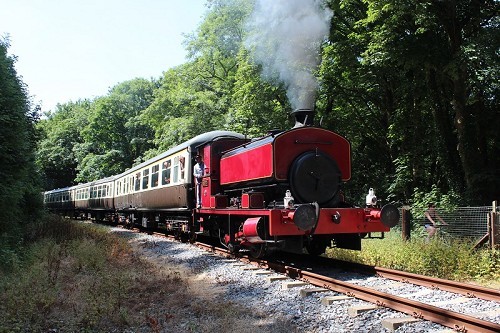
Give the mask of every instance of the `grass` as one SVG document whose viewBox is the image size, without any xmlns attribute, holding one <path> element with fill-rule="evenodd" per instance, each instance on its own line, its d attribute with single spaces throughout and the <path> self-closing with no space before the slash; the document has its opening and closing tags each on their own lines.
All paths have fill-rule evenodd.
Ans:
<svg viewBox="0 0 500 333">
<path fill-rule="evenodd" d="M 446 239 L 435 237 L 428 241 L 420 235 L 412 236 L 411 240 L 406 242 L 402 240 L 400 232 L 394 231 L 387 233 L 385 239 L 370 239 L 362 240 L 362 251 L 356 251 L 333 248 L 327 249 L 327 256 L 338 259 L 395 269 L 425 275 L 458 281 L 475 283 L 494 288 L 500 288 L 500 250 L 473 250 L 473 243 L 467 240 L 451 239 Z"/>
<path fill-rule="evenodd" d="M 290 322 L 269 320 L 266 315 L 234 303 L 220 303 L 217 290 L 201 278 L 177 266 L 160 264 L 143 259 L 132 249 L 126 238 L 110 233 L 108 228 L 93 224 L 73 222 L 54 217 L 34 228 L 28 234 L 29 242 L 15 255 L 9 252 L 9 267 L 0 270 L 0 332 L 211 332 L 218 333 L 233 332 L 235 327 L 242 333 L 277 332 L 299 332 Z M 472 243 L 435 238 L 429 242 L 417 237 L 408 242 L 402 242 L 399 232 L 391 232 L 382 240 L 363 240 L 361 252 L 331 248 L 326 253 L 335 258 L 461 281 L 474 282 L 494 288 L 500 287 L 500 251 L 471 251 Z"/>
<path fill-rule="evenodd" d="M 159 266 L 142 259 L 133 251 L 125 238 L 109 233 L 109 229 L 101 226 L 67 221 L 52 216 L 51 220 L 31 231 L 31 243 L 25 246 L 15 265 L 0 272 L 0 332 L 219 332 L 232 332 L 235 326 L 243 333 L 276 332 L 297 332 L 288 322 L 269 322 L 264 315 L 235 304 L 220 304 L 216 295 L 206 296 L 206 284 L 201 280 L 197 280 L 179 267 Z"/>
</svg>

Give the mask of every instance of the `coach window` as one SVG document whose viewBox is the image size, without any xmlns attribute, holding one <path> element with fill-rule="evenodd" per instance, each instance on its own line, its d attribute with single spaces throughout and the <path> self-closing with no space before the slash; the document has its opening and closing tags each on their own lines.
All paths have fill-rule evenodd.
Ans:
<svg viewBox="0 0 500 333">
<path fill-rule="evenodd" d="M 152 187 L 156 187 L 158 186 L 159 170 L 159 165 L 154 165 L 152 168 L 151 186 Z"/>
<path fill-rule="evenodd" d="M 171 160 L 166 160 L 168 161 L 164 161 L 162 165 L 162 185 L 166 185 L 170 183 L 171 167 Z"/>
<path fill-rule="evenodd" d="M 184 156 L 180 156 L 179 162 L 180 168 L 180 178 L 183 180 L 185 177 L 185 158 Z"/>
<path fill-rule="evenodd" d="M 140 189 L 140 180 L 141 174 L 139 171 L 137 174 L 136 172 L 135 179 L 135 191 L 139 191 Z"/>
<path fill-rule="evenodd" d="M 174 158 L 173 173 L 173 182 L 175 183 L 179 181 L 179 156 L 177 156 Z"/>
<path fill-rule="evenodd" d="M 143 170 L 142 187 L 142 189 L 147 189 L 149 184 L 149 169 L 145 169 L 146 170 Z"/>
</svg>

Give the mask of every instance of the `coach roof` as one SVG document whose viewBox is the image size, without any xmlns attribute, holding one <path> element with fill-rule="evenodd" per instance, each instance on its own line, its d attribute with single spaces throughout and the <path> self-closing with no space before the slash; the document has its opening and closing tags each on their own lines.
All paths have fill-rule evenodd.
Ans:
<svg viewBox="0 0 500 333">
<path fill-rule="evenodd" d="M 227 138 L 244 139 L 245 136 L 236 132 L 228 131 L 213 131 L 201 134 L 185 142 L 173 147 L 162 153 L 136 166 L 131 168 L 120 174 L 115 176 L 117 178 L 136 171 L 141 169 L 150 164 L 163 159 L 171 155 L 181 151 L 187 148 L 189 153 L 192 153 L 198 147 L 204 144 L 215 140 L 221 138 Z"/>
</svg>

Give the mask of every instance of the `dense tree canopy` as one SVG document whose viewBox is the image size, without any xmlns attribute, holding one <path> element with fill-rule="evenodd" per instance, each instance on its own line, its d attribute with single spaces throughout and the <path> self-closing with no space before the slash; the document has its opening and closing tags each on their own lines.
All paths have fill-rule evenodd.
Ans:
<svg viewBox="0 0 500 333">
<path fill-rule="evenodd" d="M 383 172 L 384 186 L 396 199 L 409 201 L 417 191 L 428 191 L 433 185 L 440 189 L 442 194 L 465 194 L 470 202 L 487 202 L 497 197 L 499 184 L 498 163 L 498 82 L 495 78 L 498 73 L 498 23 L 498 5 L 493 1 L 330 1 L 335 12 L 329 44 L 325 47 L 321 76 L 326 113 L 333 118 L 345 119 L 339 130 L 349 130 L 348 136 L 354 143 L 355 155 L 363 154 L 365 159 L 354 158 L 366 166 L 361 168 L 365 176 Z M 363 118 L 360 123 L 352 123 L 353 114 Z"/>
<path fill-rule="evenodd" d="M 361 203 L 369 187 L 375 187 L 380 198 L 407 203 L 428 200 L 457 203 L 489 203 L 499 197 L 500 174 L 498 82 L 500 38 L 497 1 L 451 0 L 412 1 L 408 0 L 326 0 L 325 5 L 333 12 L 329 35 L 321 47 L 321 64 L 316 74 L 319 84 L 316 103 L 317 121 L 322 118 L 322 126 L 346 136 L 352 143 L 353 177 L 344 190 L 355 203 Z M 262 78 L 263 68 L 252 61 L 252 51 L 245 47 L 246 19 L 251 15 L 253 2 L 245 0 L 209 0 L 202 24 L 184 40 L 190 58 L 185 64 L 168 70 L 157 80 L 136 79 L 119 84 L 106 95 L 93 100 L 61 105 L 40 124 L 43 136 L 38 149 L 38 163 L 48 179 L 47 188 L 96 179 L 118 173 L 138 162 L 205 131 L 228 128 L 252 136 L 265 134 L 270 129 L 291 127 L 288 121 L 290 106 L 283 83 Z"/>
<path fill-rule="evenodd" d="M 36 136 L 34 125 L 38 118 L 37 108 L 32 108 L 28 96 L 26 87 L 18 75 L 14 66 L 15 58 L 8 55 L 9 41 L 0 39 L 0 154 L 1 158 L 0 171 L 0 263 L 5 263 L 5 258 L 9 258 L 8 252 L 21 241 L 23 227 L 34 219 L 37 213 L 41 209 L 40 190 L 40 178 L 36 170 L 34 162 L 34 147 Z"/>
</svg>

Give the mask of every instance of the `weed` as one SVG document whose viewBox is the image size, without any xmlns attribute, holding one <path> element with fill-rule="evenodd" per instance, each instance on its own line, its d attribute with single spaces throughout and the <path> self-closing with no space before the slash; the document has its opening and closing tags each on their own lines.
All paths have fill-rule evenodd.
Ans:
<svg viewBox="0 0 500 333">
<path fill-rule="evenodd" d="M 207 281 L 194 279 L 189 272 L 174 266 L 166 265 L 164 261 L 156 263 L 143 260 L 133 251 L 125 238 L 109 232 L 109 228 L 51 217 L 47 222 L 40 224 L 30 231 L 30 243 L 25 245 L 22 255 L 17 255 L 18 264 L 12 266 L 11 271 L 4 271 L 0 277 L 0 332 L 57 331 L 99 332 L 103 331 L 196 332 L 200 331 L 222 333 L 232 331 L 232 327 L 247 327 L 250 321 L 257 323 L 241 333 L 278 332 L 296 332 L 287 321 L 268 321 L 239 305 L 227 303 L 220 307 L 216 291 L 207 291 Z"/>
<path fill-rule="evenodd" d="M 496 284 L 500 279 L 500 250 L 472 250 L 473 244 L 468 240 L 434 238 L 429 241 L 416 237 L 409 241 L 403 241 L 398 232 L 389 232 L 384 239 L 367 239 L 362 241 L 362 251 L 356 251 L 333 248 L 327 249 L 327 256 L 343 260 L 390 268 L 442 278 L 463 281 L 477 280 L 487 285 L 491 283 Z"/>
</svg>

